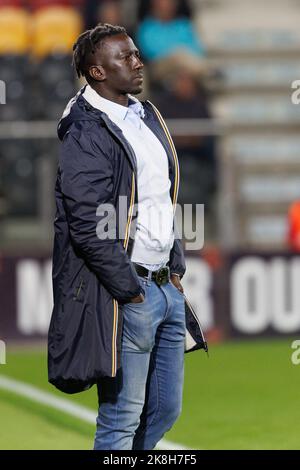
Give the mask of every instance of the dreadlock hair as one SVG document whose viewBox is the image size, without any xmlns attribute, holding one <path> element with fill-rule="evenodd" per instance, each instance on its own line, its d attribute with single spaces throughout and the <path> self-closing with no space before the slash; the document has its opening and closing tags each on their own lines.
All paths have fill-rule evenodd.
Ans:
<svg viewBox="0 0 300 470">
<path fill-rule="evenodd" d="M 79 36 L 76 42 L 73 46 L 73 59 L 72 64 L 76 71 L 78 78 L 84 76 L 88 82 L 91 80 L 86 65 L 88 56 L 95 53 L 96 48 L 100 46 L 101 41 L 106 37 L 107 37 L 119 34 L 127 34 L 126 29 L 121 26 L 112 25 L 108 23 L 100 23 L 94 28 L 86 31 Z"/>
</svg>

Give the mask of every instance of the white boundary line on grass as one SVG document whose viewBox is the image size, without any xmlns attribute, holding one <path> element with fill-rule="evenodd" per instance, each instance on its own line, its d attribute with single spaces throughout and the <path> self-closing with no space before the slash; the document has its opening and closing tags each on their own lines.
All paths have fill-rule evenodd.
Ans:
<svg viewBox="0 0 300 470">
<path fill-rule="evenodd" d="M 54 408 L 72 416 L 94 425 L 96 424 L 96 414 L 90 409 L 81 405 L 76 404 L 67 399 L 57 397 L 50 393 L 41 390 L 36 387 L 29 385 L 24 382 L 17 381 L 1 374 L 0 375 L 0 389 L 12 392 L 27 398 L 37 403 L 43 404 L 43 405 Z M 187 450 L 187 448 L 181 445 L 162 439 L 158 444 L 156 448 L 162 450 Z"/>
</svg>

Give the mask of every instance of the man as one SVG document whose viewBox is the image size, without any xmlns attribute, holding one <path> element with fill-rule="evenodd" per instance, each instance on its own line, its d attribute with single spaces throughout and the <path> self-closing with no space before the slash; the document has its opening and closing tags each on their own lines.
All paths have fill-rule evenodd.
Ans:
<svg viewBox="0 0 300 470">
<path fill-rule="evenodd" d="M 142 103 L 132 96 L 142 92 L 143 67 L 138 50 L 124 28 L 101 23 L 97 27 L 82 34 L 74 46 L 74 63 L 79 77 L 83 75 L 88 83 L 67 106 L 59 125 L 59 136 L 62 141 L 56 190 L 57 209 L 53 266 L 54 309 L 49 331 L 49 380 L 63 390 L 72 393 L 88 387 L 97 380 L 99 403 L 94 449 L 152 449 L 176 420 L 181 410 L 184 365 L 185 317 L 183 289 L 180 280 L 186 270 L 181 242 L 174 235 L 174 211 L 177 198 L 179 179 L 178 162 L 174 146 L 164 122 L 157 109 L 148 101 Z M 119 216 L 125 218 L 125 224 L 119 223 Z M 111 221 L 116 222 L 116 227 L 111 229 Z"/>
</svg>

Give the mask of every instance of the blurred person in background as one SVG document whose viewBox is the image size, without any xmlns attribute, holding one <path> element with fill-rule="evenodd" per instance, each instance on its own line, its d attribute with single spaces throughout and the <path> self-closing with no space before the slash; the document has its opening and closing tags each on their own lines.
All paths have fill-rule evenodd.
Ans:
<svg viewBox="0 0 300 470">
<path fill-rule="evenodd" d="M 191 11 L 187 2 L 180 2 L 176 0 L 152 0 L 142 3 L 139 16 L 142 17 L 136 31 L 136 40 L 140 48 L 142 56 L 146 66 L 146 75 L 148 82 L 148 89 L 156 90 L 160 88 L 162 83 L 167 75 L 175 69 L 181 69 L 186 64 L 192 67 L 197 67 L 198 72 L 202 74 L 206 74 L 206 66 L 204 48 L 191 20 Z"/>
<path fill-rule="evenodd" d="M 126 14 L 124 8 L 124 4 L 122 0 L 86 0 L 84 7 L 85 25 L 87 29 L 92 29 L 95 24 L 102 23 L 106 23 L 114 25 L 124 24 L 129 35 L 131 36 L 133 32 L 128 26 L 126 19 Z"/>
<path fill-rule="evenodd" d="M 86 0 L 84 7 L 85 23 L 86 29 L 94 28 L 92 27 L 100 22 L 105 23 L 116 24 L 120 24 L 121 8 L 121 2 L 118 0 Z"/>
<path fill-rule="evenodd" d="M 180 3 L 176 0 L 151 0 L 149 12 L 139 25 L 137 29 L 137 41 L 141 51 L 143 59 L 148 62 L 157 62 L 163 59 L 171 60 L 172 57 L 179 57 L 184 54 L 190 54 L 196 57 L 200 58 L 204 56 L 204 48 L 199 37 L 194 29 L 191 19 L 186 16 L 178 16 L 178 7 Z"/>
<path fill-rule="evenodd" d="M 179 199 L 181 203 L 199 203 L 205 205 L 205 211 L 210 212 L 216 188 L 216 181 L 217 177 L 215 147 L 215 137 L 206 135 L 194 137 L 188 136 L 181 136 L 176 138 L 176 142 L 181 169 L 182 179 L 182 190 L 183 200 Z M 197 62 L 188 62 L 183 60 L 181 69 L 175 68 L 169 69 L 159 90 L 154 95 L 156 102 L 166 119 L 210 119 L 211 115 L 209 105 L 209 99 L 202 80 L 202 69 L 198 67 Z"/>
<path fill-rule="evenodd" d="M 136 0 L 137 6 L 136 4 L 138 21 L 140 22 L 145 19 L 148 15 L 149 17 L 152 6 L 152 0 Z M 190 6 L 190 2 L 187 0 L 179 0 L 181 1 L 177 1 L 176 6 L 176 14 L 175 12 L 176 17 L 184 17 L 191 18 L 192 14 Z"/>
<path fill-rule="evenodd" d="M 181 411 L 183 380 L 185 336 L 185 300 L 180 280 L 186 271 L 182 243 L 174 234 L 174 212 L 178 191 L 179 177 L 177 156 L 169 134 L 158 110 L 149 102 L 141 102 L 133 96 L 141 93 L 143 81 L 143 66 L 137 49 L 123 27 L 101 24 L 82 34 L 74 46 L 74 62 L 78 75 L 83 75 L 88 82 L 67 106 L 59 125 L 59 136 L 62 141 L 56 190 L 57 210 L 53 259 L 53 277 L 54 307 L 49 332 L 48 362 L 50 382 L 62 389 L 66 376 L 71 376 L 72 387 L 84 387 L 98 380 L 99 411 L 94 449 L 152 449 L 177 419 Z M 101 223 L 107 228 L 107 219 L 99 215 L 99 207 L 111 203 L 117 213 L 116 235 L 109 240 L 100 238 Z M 134 233 L 130 232 L 133 204 L 138 202 L 138 212 L 133 225 Z M 118 226 L 120 213 L 127 223 L 124 227 Z M 120 205 L 119 196 L 126 198 L 125 208 Z"/>
</svg>

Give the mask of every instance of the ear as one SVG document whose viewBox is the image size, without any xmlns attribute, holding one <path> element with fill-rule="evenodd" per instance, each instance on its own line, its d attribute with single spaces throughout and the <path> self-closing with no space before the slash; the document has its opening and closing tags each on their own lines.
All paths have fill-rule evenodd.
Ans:
<svg viewBox="0 0 300 470">
<path fill-rule="evenodd" d="M 104 68 L 100 65 L 91 65 L 88 70 L 90 77 L 97 81 L 101 81 L 105 80 L 106 76 Z"/>
</svg>

